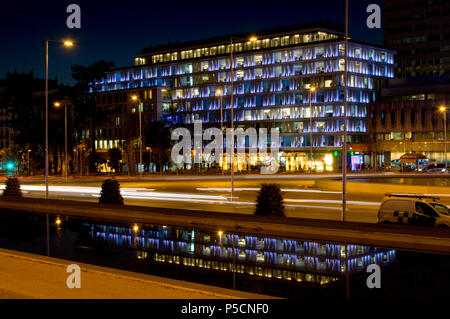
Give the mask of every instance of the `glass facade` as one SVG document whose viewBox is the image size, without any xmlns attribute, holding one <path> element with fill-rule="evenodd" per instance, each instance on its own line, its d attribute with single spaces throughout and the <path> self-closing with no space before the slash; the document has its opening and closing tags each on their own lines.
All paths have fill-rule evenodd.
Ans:
<svg viewBox="0 0 450 319">
<path fill-rule="evenodd" d="M 253 41 L 233 43 L 233 74 L 231 74 L 230 45 L 205 45 L 201 48 L 184 49 L 158 54 L 149 54 L 136 57 L 136 67 L 108 72 L 102 80 L 91 87 L 92 92 L 105 92 L 121 90 L 133 90 L 154 86 L 168 87 L 172 106 L 163 112 L 171 111 L 173 122 L 180 126 L 191 127 L 195 120 L 201 120 L 205 128 L 209 126 L 220 127 L 220 113 L 223 108 L 223 122 L 231 122 L 231 86 L 233 90 L 234 127 L 278 128 L 280 133 L 279 147 L 283 151 L 307 151 L 311 147 L 319 151 L 331 151 L 342 147 L 344 100 L 344 42 L 338 33 L 317 31 L 305 33 L 300 32 L 264 38 Z M 349 45 L 347 126 L 350 143 L 367 143 L 367 104 L 376 101 L 376 94 L 381 85 L 380 80 L 394 77 L 394 51 L 350 41 Z M 219 88 L 223 92 L 221 96 L 216 93 Z M 316 90 L 310 94 L 312 86 Z"/>
</svg>

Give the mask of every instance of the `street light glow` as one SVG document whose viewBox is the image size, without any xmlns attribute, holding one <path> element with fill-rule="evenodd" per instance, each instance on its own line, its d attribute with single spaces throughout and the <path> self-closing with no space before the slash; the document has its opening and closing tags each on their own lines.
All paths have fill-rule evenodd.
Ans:
<svg viewBox="0 0 450 319">
<path fill-rule="evenodd" d="M 446 107 L 445 106 L 441 106 L 439 109 L 440 112 L 445 112 L 446 111 Z"/>
<path fill-rule="evenodd" d="M 253 37 L 250 37 L 249 41 L 252 42 L 256 41 L 259 39 L 255 36 L 251 36 Z"/>
<path fill-rule="evenodd" d="M 312 92 L 316 91 L 315 90 L 315 87 L 311 87 L 310 90 Z"/>
<path fill-rule="evenodd" d="M 64 46 L 69 47 L 73 46 L 74 45 L 72 41 L 68 40 L 66 40 L 63 42 Z"/>
<path fill-rule="evenodd" d="M 134 101 L 136 101 L 138 99 L 137 95 L 134 95 L 130 98 Z"/>
<path fill-rule="evenodd" d="M 221 89 L 217 89 L 216 92 L 217 95 L 222 95 L 222 93 Z"/>
<path fill-rule="evenodd" d="M 60 105 L 60 103 L 58 102 L 54 102 L 54 106 L 57 107 L 61 106 Z"/>
</svg>

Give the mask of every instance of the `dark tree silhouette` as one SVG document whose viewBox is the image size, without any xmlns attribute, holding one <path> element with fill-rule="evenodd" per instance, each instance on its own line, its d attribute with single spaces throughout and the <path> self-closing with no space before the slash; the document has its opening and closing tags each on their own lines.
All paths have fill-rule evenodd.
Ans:
<svg viewBox="0 0 450 319">
<path fill-rule="evenodd" d="M 120 185 L 117 180 L 113 179 L 106 179 L 102 184 L 102 188 L 99 200 L 99 203 L 116 204 L 123 205 L 123 198 L 120 193 Z"/>
<path fill-rule="evenodd" d="M 151 154 L 153 159 L 159 164 L 159 169 L 161 173 L 163 165 L 169 161 L 169 152 L 172 141 L 171 140 L 171 132 L 169 127 L 161 121 L 155 121 L 149 123 L 149 125 L 144 128 L 144 147 L 149 146 L 152 150 Z"/>
<path fill-rule="evenodd" d="M 112 112 L 101 109 L 97 106 L 94 94 L 88 94 L 91 85 L 95 94 L 96 90 L 92 85 L 92 84 L 102 79 L 105 73 L 115 66 L 115 62 L 108 62 L 101 60 L 94 63 L 87 67 L 78 65 L 72 67 L 72 78 L 77 81 L 71 96 L 74 106 L 74 125 L 77 131 L 77 136 L 82 137 L 81 130 L 90 129 L 90 135 L 89 133 L 91 151 L 89 164 L 92 172 L 97 169 L 97 158 L 95 146 L 96 134 L 96 128 L 107 121 L 108 117 Z"/>
<path fill-rule="evenodd" d="M 112 148 L 108 150 L 109 158 L 111 164 L 111 168 L 115 170 L 115 173 L 118 173 L 120 168 L 120 160 L 122 159 L 121 152 L 118 148 Z"/>
<path fill-rule="evenodd" d="M 257 201 L 257 205 L 255 215 L 263 215 L 268 216 L 272 215 L 279 216 L 284 216 L 284 209 L 283 200 L 280 188 L 277 184 L 263 184 L 258 194 Z"/>
</svg>

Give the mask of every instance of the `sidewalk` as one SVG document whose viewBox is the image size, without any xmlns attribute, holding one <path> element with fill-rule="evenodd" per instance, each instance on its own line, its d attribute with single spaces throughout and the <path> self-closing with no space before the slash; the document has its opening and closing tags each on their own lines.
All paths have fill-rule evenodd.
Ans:
<svg viewBox="0 0 450 319">
<path fill-rule="evenodd" d="M 68 261 L 60 259 L 3 249 L 0 249 L 0 299 L 143 299 L 253 299 L 272 298 L 267 296 L 237 291 L 221 288 L 131 272 Z M 74 263 L 79 265 L 81 269 L 81 288 L 75 288 L 69 289 L 65 283 L 70 273 L 66 273 L 67 266 Z"/>
</svg>

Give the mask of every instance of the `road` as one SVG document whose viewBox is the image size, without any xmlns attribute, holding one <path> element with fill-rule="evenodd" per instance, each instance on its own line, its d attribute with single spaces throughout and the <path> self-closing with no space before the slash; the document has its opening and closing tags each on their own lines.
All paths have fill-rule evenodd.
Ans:
<svg viewBox="0 0 450 319">
<path fill-rule="evenodd" d="M 258 190 L 262 183 L 278 183 L 283 191 L 287 217 L 309 218 L 331 220 L 341 220 L 341 193 L 313 188 L 314 178 L 335 177 L 334 175 L 301 175 L 303 176 L 269 177 L 253 176 L 236 177 L 233 197 L 231 201 L 229 178 L 220 176 L 165 178 L 143 178 L 119 179 L 121 186 L 121 192 L 126 204 L 132 205 L 188 209 L 221 212 L 253 214 Z M 97 201 L 99 196 L 101 183 L 104 178 L 72 179 L 67 184 L 61 179 L 51 180 L 49 198 L 88 201 Z M 376 222 L 379 205 L 384 195 L 375 193 L 369 195 L 365 194 L 348 193 L 347 198 L 348 210 L 346 214 L 346 221 L 367 222 L 372 223 Z M 22 189 L 24 196 L 29 197 L 43 198 L 45 194 L 44 184 L 38 180 L 22 180 Z M 443 197 L 443 202 L 450 205 L 450 197 Z"/>
</svg>

